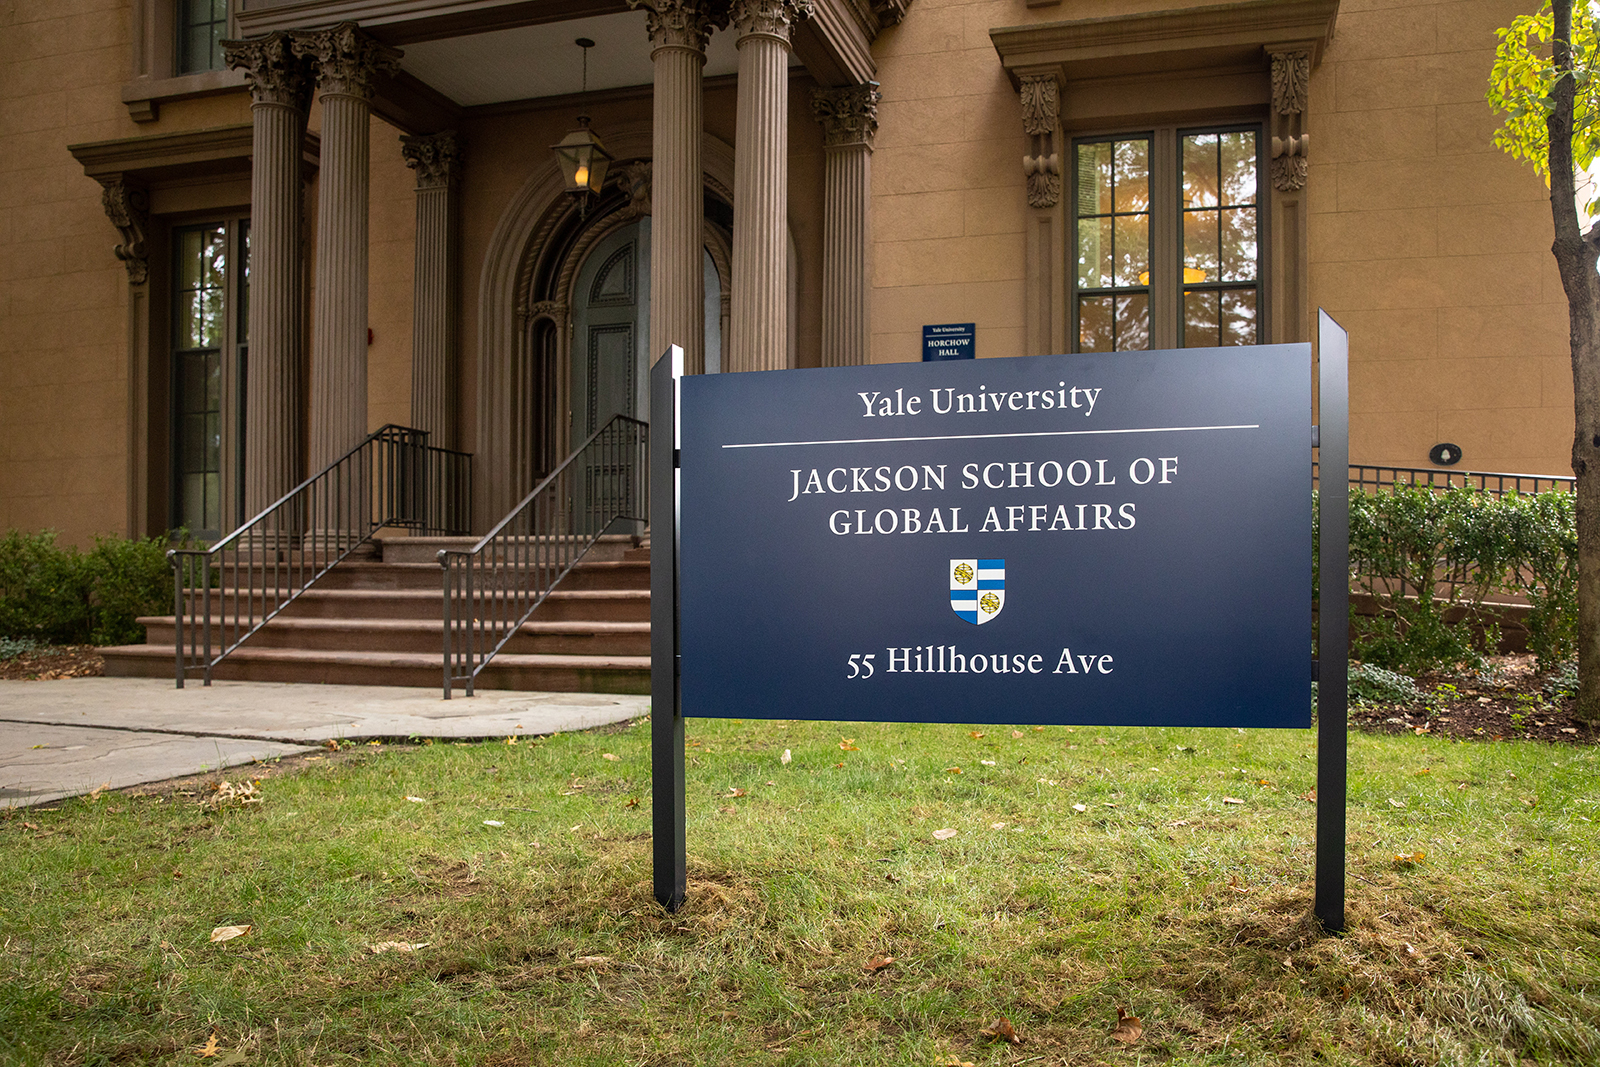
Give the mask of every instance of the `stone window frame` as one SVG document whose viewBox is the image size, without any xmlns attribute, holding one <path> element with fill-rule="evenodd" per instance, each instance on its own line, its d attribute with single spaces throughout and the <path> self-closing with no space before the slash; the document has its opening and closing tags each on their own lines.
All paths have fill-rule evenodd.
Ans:
<svg viewBox="0 0 1600 1067">
<path fill-rule="evenodd" d="M 245 79 L 242 71 L 225 69 L 180 75 L 178 68 L 177 11 L 180 0 L 133 0 L 131 47 L 131 80 L 123 85 L 121 97 L 134 121 L 144 123 L 157 121 L 162 103 L 245 90 Z M 242 0 L 230 0 L 230 37 L 236 32 Z"/>
<path fill-rule="evenodd" d="M 1062 264 L 1066 289 L 1066 351 L 1080 352 L 1076 257 L 1077 247 L 1074 156 L 1079 146 L 1113 140 L 1144 140 L 1150 145 L 1150 283 L 1140 287 L 1150 294 L 1150 349 L 1185 348 L 1183 298 L 1189 283 L 1182 280 L 1183 260 L 1182 139 L 1188 135 L 1249 131 L 1257 136 L 1257 273 L 1251 287 L 1256 291 L 1257 343 L 1266 343 L 1272 335 L 1272 298 L 1268 275 L 1271 243 L 1266 128 L 1261 118 L 1237 117 L 1221 122 L 1171 124 L 1080 132 L 1064 145 L 1062 197 L 1065 235 Z"/>
<path fill-rule="evenodd" d="M 171 234 L 175 228 L 224 215 L 249 217 L 253 125 L 242 124 L 71 145 L 67 148 L 103 190 L 102 202 L 113 229 L 107 232 L 107 256 L 123 262 L 128 280 L 126 343 L 128 394 L 127 535 L 139 537 L 162 534 L 168 530 L 170 482 L 169 431 L 170 293 Z M 302 148 L 302 180 L 310 183 L 316 172 L 320 148 L 318 136 L 307 133 Z"/>
<path fill-rule="evenodd" d="M 1020 181 L 1026 184 L 1024 330 L 1026 353 L 1067 352 L 1072 339 L 1069 202 L 1061 194 L 1074 137 L 1165 127 L 1205 127 L 1240 121 L 1262 123 L 1269 159 L 1263 221 L 1264 301 L 1269 323 L 1262 344 L 1310 340 L 1305 198 L 1309 78 L 1334 34 L 1339 0 L 1247 0 L 1235 3 L 991 28 L 989 38 L 1020 99 L 1026 144 Z"/>
</svg>

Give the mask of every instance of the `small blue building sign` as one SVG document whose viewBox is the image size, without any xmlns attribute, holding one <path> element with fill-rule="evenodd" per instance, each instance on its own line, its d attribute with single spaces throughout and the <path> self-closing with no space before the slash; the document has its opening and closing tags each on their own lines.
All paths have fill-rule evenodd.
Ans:
<svg viewBox="0 0 1600 1067">
<path fill-rule="evenodd" d="M 929 362 L 975 358 L 975 322 L 974 323 L 923 325 L 923 362 Z"/>
</svg>

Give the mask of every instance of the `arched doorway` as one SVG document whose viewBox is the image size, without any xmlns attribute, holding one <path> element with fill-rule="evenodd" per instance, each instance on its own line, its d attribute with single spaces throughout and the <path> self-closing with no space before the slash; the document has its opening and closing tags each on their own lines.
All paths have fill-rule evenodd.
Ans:
<svg viewBox="0 0 1600 1067">
<path fill-rule="evenodd" d="M 648 371 L 652 354 L 648 350 L 650 291 L 650 219 L 646 217 L 612 230 L 587 253 L 573 289 L 571 444 L 575 448 L 618 413 L 649 421 Z M 705 303 L 705 373 L 716 373 L 721 369 L 721 278 L 710 250 L 703 251 Z"/>
</svg>

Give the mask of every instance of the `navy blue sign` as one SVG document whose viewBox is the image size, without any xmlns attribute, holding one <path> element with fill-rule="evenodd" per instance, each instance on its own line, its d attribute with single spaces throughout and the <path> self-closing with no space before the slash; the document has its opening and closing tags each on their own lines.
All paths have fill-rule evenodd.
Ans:
<svg viewBox="0 0 1600 1067">
<path fill-rule="evenodd" d="M 930 363 L 686 377 L 681 381 L 681 693 L 685 715 L 850 720 L 1269 727 L 1308 727 L 1311 635 L 1310 346 L 1291 345 Z"/>
<path fill-rule="evenodd" d="M 929 362 L 975 358 L 975 323 L 923 325 L 923 362 Z"/>
</svg>

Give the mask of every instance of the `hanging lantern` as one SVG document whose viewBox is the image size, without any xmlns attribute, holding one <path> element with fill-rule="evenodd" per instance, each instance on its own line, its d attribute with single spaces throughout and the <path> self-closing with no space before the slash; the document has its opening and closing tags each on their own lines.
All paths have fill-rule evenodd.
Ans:
<svg viewBox="0 0 1600 1067">
<path fill-rule="evenodd" d="M 551 146 L 556 155 L 561 168 L 567 192 L 576 197 L 586 198 L 590 194 L 597 194 L 601 191 L 609 165 L 613 158 L 590 129 L 588 116 L 578 116 L 579 128 L 571 132 L 558 144 Z"/>
</svg>

